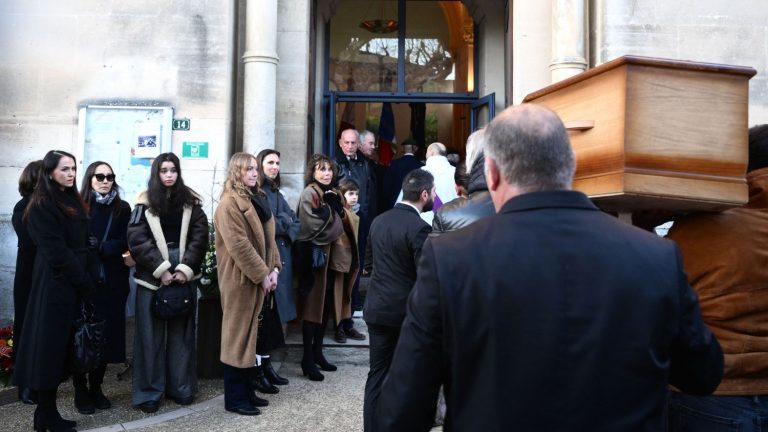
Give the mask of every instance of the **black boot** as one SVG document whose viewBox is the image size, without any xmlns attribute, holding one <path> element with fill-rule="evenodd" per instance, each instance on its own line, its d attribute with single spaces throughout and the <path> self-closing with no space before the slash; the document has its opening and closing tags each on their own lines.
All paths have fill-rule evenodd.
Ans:
<svg viewBox="0 0 768 432">
<path fill-rule="evenodd" d="M 255 407 L 265 407 L 269 405 L 269 401 L 256 395 L 255 390 L 254 381 L 255 381 L 252 377 L 254 372 L 251 369 L 247 370 L 248 375 L 247 384 L 247 389 L 248 399 L 250 404 Z"/>
<path fill-rule="evenodd" d="M 318 325 L 315 330 L 313 346 L 313 350 L 314 362 L 319 366 L 321 370 L 326 371 L 336 371 L 337 367 L 326 360 L 322 352 L 323 346 L 324 331 L 326 326 L 324 325 Z"/>
<path fill-rule="evenodd" d="M 268 394 L 275 394 L 279 392 L 279 389 L 268 381 L 263 371 L 262 366 L 256 366 L 251 369 L 252 373 L 251 379 L 253 388 L 257 391 L 261 393 Z"/>
<path fill-rule="evenodd" d="M 303 339 L 304 355 L 301 362 L 301 366 L 303 375 L 308 377 L 311 381 L 323 381 L 325 376 L 319 371 L 315 362 L 313 351 L 313 341 L 315 334 L 315 327 L 320 325 L 306 321 L 302 321 L 302 335 Z"/>
<path fill-rule="evenodd" d="M 74 403 L 76 410 L 82 414 L 91 414 L 95 413 L 95 407 L 92 399 L 87 387 L 87 380 L 85 374 L 77 373 L 73 373 L 73 381 L 75 392 Z"/>
<path fill-rule="evenodd" d="M 249 403 L 255 407 L 265 407 L 269 405 L 269 401 L 258 396 L 257 396 L 253 391 L 249 392 Z"/>
<path fill-rule="evenodd" d="M 102 410 L 111 408 L 111 403 L 102 392 L 101 384 L 102 384 L 104 375 L 106 371 L 106 365 L 103 365 L 88 374 L 90 383 L 89 390 L 89 394 L 93 404 L 97 408 Z"/>
<path fill-rule="evenodd" d="M 34 431 L 66 432 L 75 431 L 76 422 L 68 420 L 64 420 L 60 415 L 56 406 L 56 390 L 38 391 L 38 404 L 34 414 Z"/>
<path fill-rule="evenodd" d="M 33 390 L 27 387 L 18 387 L 18 397 L 21 402 L 25 404 L 33 405 L 37 403 L 37 393 Z"/>
<path fill-rule="evenodd" d="M 278 375 L 272 366 L 271 362 L 270 357 L 262 357 L 262 369 L 266 377 L 269 382 L 275 385 L 285 385 L 289 384 L 289 380 Z"/>
</svg>

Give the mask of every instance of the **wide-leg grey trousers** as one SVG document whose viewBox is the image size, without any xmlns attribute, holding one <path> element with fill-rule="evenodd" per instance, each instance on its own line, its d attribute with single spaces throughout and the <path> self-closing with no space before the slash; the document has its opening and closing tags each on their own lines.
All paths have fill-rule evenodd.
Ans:
<svg viewBox="0 0 768 432">
<path fill-rule="evenodd" d="M 166 321 L 156 319 L 152 314 L 150 308 L 154 291 L 138 285 L 136 296 L 134 347 L 133 351 L 132 394 L 132 401 L 135 406 L 148 401 L 160 401 L 164 392 L 167 397 L 182 398 L 195 395 L 198 390 L 196 371 L 195 325 L 197 308 L 188 316 Z M 178 258 L 178 250 L 170 249 L 171 262 Z"/>
</svg>

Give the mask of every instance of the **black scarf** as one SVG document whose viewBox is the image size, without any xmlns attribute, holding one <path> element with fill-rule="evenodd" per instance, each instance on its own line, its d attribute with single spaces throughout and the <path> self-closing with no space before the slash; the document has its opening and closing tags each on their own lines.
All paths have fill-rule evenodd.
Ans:
<svg viewBox="0 0 768 432">
<path fill-rule="evenodd" d="M 269 206 L 266 196 L 262 191 L 257 188 L 252 188 L 251 202 L 261 222 L 264 223 L 268 221 L 272 217 L 272 213 Z"/>
<path fill-rule="evenodd" d="M 315 180 L 314 183 L 324 192 L 326 192 L 333 189 L 333 188 L 332 184 L 326 185 L 323 184 Z"/>
</svg>

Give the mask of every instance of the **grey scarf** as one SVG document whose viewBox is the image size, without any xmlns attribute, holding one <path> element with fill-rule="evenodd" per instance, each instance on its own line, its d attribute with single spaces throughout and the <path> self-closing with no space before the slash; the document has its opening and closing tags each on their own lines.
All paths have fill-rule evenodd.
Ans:
<svg viewBox="0 0 768 432">
<path fill-rule="evenodd" d="M 96 202 L 100 204 L 106 205 L 110 205 L 113 201 L 117 195 L 117 191 L 114 189 L 108 193 L 103 195 L 93 190 L 93 195 Z"/>
</svg>

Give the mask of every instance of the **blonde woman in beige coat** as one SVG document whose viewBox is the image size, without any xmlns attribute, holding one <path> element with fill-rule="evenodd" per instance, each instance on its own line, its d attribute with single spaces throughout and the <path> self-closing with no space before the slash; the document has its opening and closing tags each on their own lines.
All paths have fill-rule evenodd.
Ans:
<svg viewBox="0 0 768 432">
<path fill-rule="evenodd" d="M 258 325 L 265 294 L 276 288 L 280 265 L 279 253 L 275 241 L 275 224 L 265 196 L 258 188 L 258 161 L 253 155 L 246 153 L 236 153 L 230 158 L 225 185 L 214 218 L 218 276 L 223 314 L 220 358 L 224 366 L 225 409 L 243 415 L 256 415 L 260 413 L 258 407 L 268 405 L 267 401 L 256 396 L 250 383 L 249 374 L 255 363 Z"/>
</svg>

